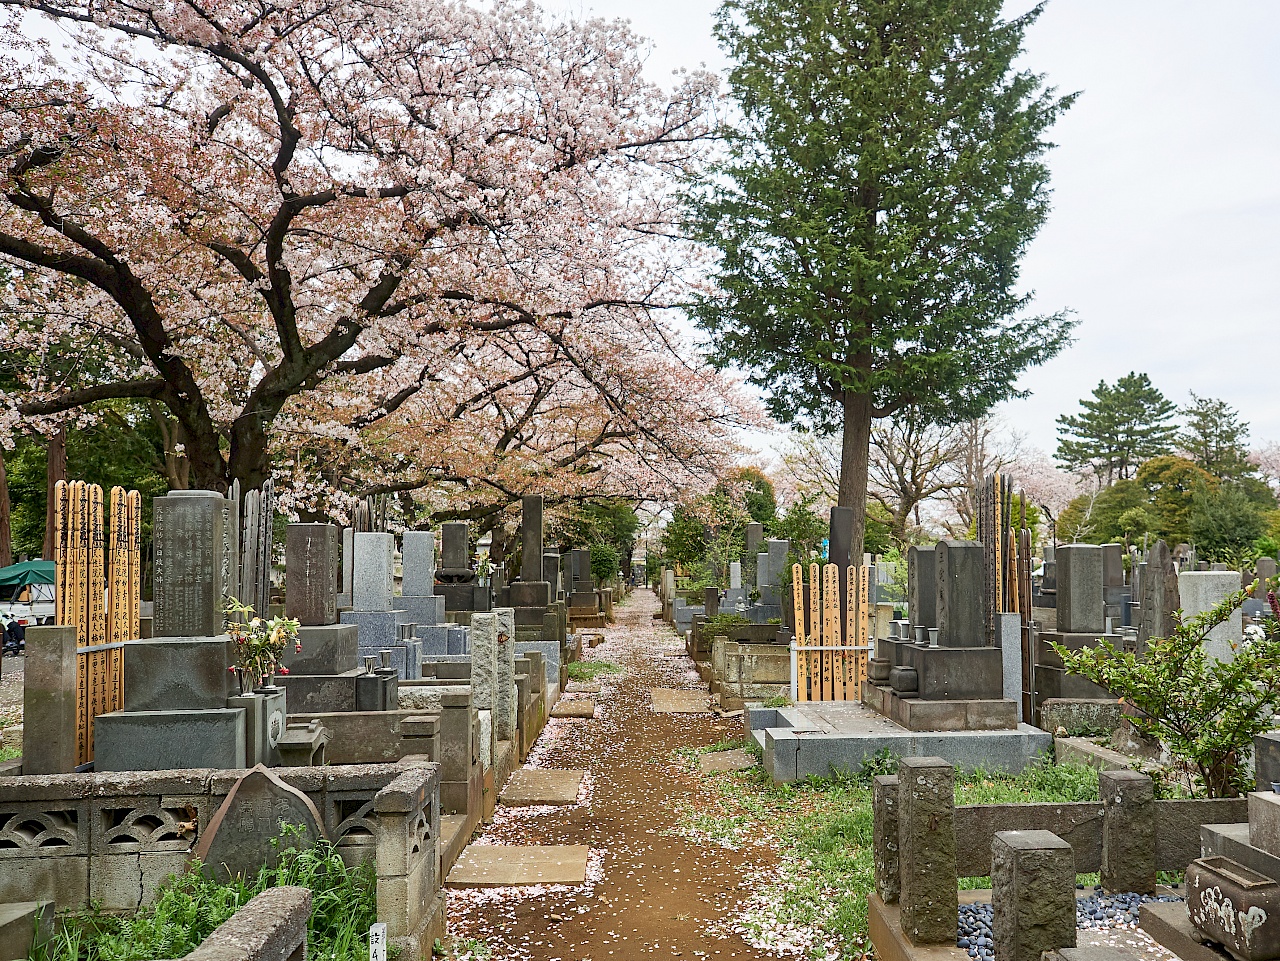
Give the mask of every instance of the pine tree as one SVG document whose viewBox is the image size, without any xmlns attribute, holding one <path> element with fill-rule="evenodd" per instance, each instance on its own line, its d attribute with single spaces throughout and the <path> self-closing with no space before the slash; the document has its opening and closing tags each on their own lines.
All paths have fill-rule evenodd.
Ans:
<svg viewBox="0 0 1280 961">
<path fill-rule="evenodd" d="M 1150 458 L 1172 452 L 1178 429 L 1172 422 L 1177 407 L 1152 385 L 1148 375 L 1131 372 L 1110 385 L 1100 380 L 1089 398 L 1081 399 L 1082 414 L 1059 416 L 1057 460 L 1070 470 L 1091 469 L 1105 485 L 1134 477 L 1139 466 Z"/>
<path fill-rule="evenodd" d="M 1181 410 L 1186 418 L 1186 428 L 1177 436 L 1177 442 L 1188 453 L 1198 466 L 1220 480 L 1238 480 L 1256 470 L 1248 461 L 1249 453 L 1246 443 L 1249 431 L 1248 425 L 1241 421 L 1238 411 L 1222 400 L 1203 397 L 1191 392 L 1191 404 Z"/>
<path fill-rule="evenodd" d="M 752 382 L 766 389 L 770 410 L 779 420 L 843 434 L 838 503 L 855 509 L 854 552 L 861 553 L 866 506 L 869 444 L 873 420 L 913 407 L 935 423 L 955 422 L 979 416 L 1001 399 L 1019 395 L 1014 384 L 1020 372 L 1053 356 L 1068 342 L 1072 322 L 1064 315 L 1027 317 L 1031 296 L 1018 290 L 1020 258 L 1050 210 L 1045 132 L 1073 100 L 1045 87 L 1041 75 L 1013 68 L 1026 30 L 1043 9 L 1004 21 L 999 0 L 726 0 L 718 12 L 716 34 L 733 62 L 728 81 L 744 120 L 729 136 L 726 160 L 690 189 L 693 234 L 720 253 L 714 277 L 719 292 L 696 305 L 695 318 L 711 336 L 718 364 L 749 369 Z"/>
</svg>

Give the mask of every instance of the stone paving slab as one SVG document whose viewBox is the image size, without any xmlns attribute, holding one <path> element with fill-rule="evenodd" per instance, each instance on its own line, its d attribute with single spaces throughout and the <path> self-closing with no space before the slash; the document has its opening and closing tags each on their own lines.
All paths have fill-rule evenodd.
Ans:
<svg viewBox="0 0 1280 961">
<path fill-rule="evenodd" d="M 682 714 L 691 713 L 709 713 L 709 694 L 700 691 L 656 688 L 651 690 L 652 702 L 652 710 L 656 713 Z"/>
<path fill-rule="evenodd" d="M 585 772 L 581 770 L 521 769 L 512 773 L 499 796 L 500 802 L 506 806 L 567 805 L 576 802 Z"/>
<path fill-rule="evenodd" d="M 702 773 L 723 773 L 746 770 L 756 765 L 756 757 L 744 748 L 699 755 L 699 767 Z"/>
<path fill-rule="evenodd" d="M 580 681 L 570 681 L 565 689 L 565 693 L 570 694 L 595 694 L 601 692 L 601 681 L 595 681 L 586 682 Z"/>
<path fill-rule="evenodd" d="M 585 845 L 544 846 L 534 845 L 492 845 L 470 844 L 447 876 L 446 886 L 451 888 L 517 886 L 543 884 L 579 885 L 585 882 L 589 847 Z"/>
<path fill-rule="evenodd" d="M 551 718 L 593 718 L 595 714 L 595 700 L 588 698 L 566 698 L 560 700 L 551 711 Z"/>
</svg>

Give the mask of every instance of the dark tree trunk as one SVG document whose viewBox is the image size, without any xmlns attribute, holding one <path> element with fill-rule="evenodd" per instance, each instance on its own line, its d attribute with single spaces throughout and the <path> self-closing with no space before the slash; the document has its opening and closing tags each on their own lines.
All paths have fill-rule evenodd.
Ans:
<svg viewBox="0 0 1280 961">
<path fill-rule="evenodd" d="M 11 529 L 11 504 L 3 455 L 3 449 L 0 449 L 0 567 L 5 567 L 13 564 Z"/>
<path fill-rule="evenodd" d="M 843 399 L 844 417 L 838 506 L 853 508 L 853 526 L 850 555 L 854 563 L 861 563 L 865 539 L 869 452 L 872 418 L 872 399 L 870 395 L 845 391 Z"/>
<path fill-rule="evenodd" d="M 43 558 L 53 560 L 56 534 L 55 524 L 56 512 L 56 482 L 67 480 L 67 469 L 66 458 L 67 438 L 66 427 L 64 423 L 50 439 L 47 450 L 46 526 L 43 548 Z"/>
</svg>

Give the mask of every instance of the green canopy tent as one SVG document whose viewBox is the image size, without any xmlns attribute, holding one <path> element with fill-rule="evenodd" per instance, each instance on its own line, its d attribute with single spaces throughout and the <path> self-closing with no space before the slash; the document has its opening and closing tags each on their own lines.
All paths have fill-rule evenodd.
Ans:
<svg viewBox="0 0 1280 961">
<path fill-rule="evenodd" d="M 0 588 L 24 587 L 33 584 L 53 584 L 55 577 L 55 565 L 53 561 L 39 560 L 33 560 L 12 565 L 8 567 L 0 568 Z"/>
</svg>

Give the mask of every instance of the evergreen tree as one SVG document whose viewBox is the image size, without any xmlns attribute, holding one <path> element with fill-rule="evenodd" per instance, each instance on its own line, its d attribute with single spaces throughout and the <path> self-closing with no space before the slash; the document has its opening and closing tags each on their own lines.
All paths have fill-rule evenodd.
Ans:
<svg viewBox="0 0 1280 961">
<path fill-rule="evenodd" d="M 1132 478 L 1141 464 L 1150 458 L 1172 452 L 1178 428 L 1171 422 L 1177 407 L 1151 384 L 1148 375 L 1131 372 L 1110 385 L 1100 380 L 1089 398 L 1081 399 L 1082 414 L 1059 416 L 1057 459 L 1067 468 L 1073 470 L 1091 468 L 1104 484 Z"/>
<path fill-rule="evenodd" d="M 692 233 L 721 254 L 714 276 L 720 292 L 695 305 L 696 319 L 711 336 L 718 364 L 748 368 L 778 419 L 842 434 L 839 504 L 855 508 L 854 553 L 863 551 L 871 421 L 913 407 L 937 423 L 977 417 L 998 401 L 1018 394 L 1014 381 L 1023 370 L 1054 356 L 1068 341 L 1072 322 L 1063 315 L 1026 317 L 1031 296 L 1018 290 L 1020 258 L 1050 210 L 1045 132 L 1072 100 L 1044 86 L 1042 76 L 1014 67 L 1026 28 L 1042 13 L 1042 5 L 1013 20 L 1001 19 L 1001 0 L 726 0 L 718 12 L 716 34 L 733 62 L 728 80 L 744 121 L 729 137 L 726 160 L 690 189 Z"/>
<path fill-rule="evenodd" d="M 1199 467 L 1220 480 L 1237 480 L 1254 472 L 1255 468 L 1248 460 L 1249 451 L 1246 445 L 1249 429 L 1240 419 L 1239 412 L 1224 401 L 1200 396 L 1191 391 L 1191 404 L 1181 410 L 1186 419 L 1186 427 L 1178 436 L 1177 441 Z"/>
</svg>

